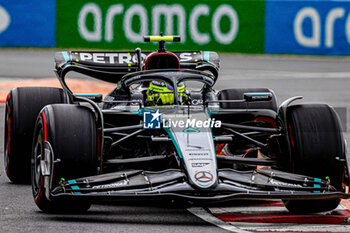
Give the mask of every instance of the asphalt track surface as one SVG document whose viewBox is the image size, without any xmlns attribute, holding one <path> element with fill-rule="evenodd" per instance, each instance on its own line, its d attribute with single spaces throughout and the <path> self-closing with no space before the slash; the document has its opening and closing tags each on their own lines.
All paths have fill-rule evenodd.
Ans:
<svg viewBox="0 0 350 233">
<path fill-rule="evenodd" d="M 131 205 L 124 205 L 120 204 L 108 205 L 94 204 L 88 213 L 83 215 L 50 215 L 44 214 L 37 209 L 32 198 L 31 187 L 27 185 L 14 185 L 9 182 L 4 172 L 3 161 L 4 104 L 0 104 L 0 187 L 0 232 L 140 232 L 227 232 L 227 231 L 206 222 L 194 215 L 183 207 L 164 203 L 146 203 Z M 349 142 L 349 136 L 350 116 L 349 112 L 350 106 L 350 59 L 344 58 L 293 57 L 289 56 L 254 56 L 221 54 L 222 66 L 220 76 L 215 88 L 220 89 L 232 87 L 267 87 L 273 89 L 278 98 L 279 103 L 292 96 L 300 95 L 304 96 L 303 102 L 324 102 L 340 109 L 343 124 L 346 128 L 345 136 Z M 53 77 L 53 57 L 55 50 L 33 50 L 1 49 L 0 54 L 0 92 L 3 88 L 1 81 L 14 81 L 24 79 L 32 79 Z M 350 226 L 343 228 L 342 232 L 350 232 Z M 231 228 L 232 231 L 240 232 L 239 228 Z"/>
</svg>

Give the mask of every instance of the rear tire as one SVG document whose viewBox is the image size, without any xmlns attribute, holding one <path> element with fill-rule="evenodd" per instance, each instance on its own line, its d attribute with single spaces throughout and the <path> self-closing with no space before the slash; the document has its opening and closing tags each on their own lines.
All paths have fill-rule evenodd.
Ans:
<svg viewBox="0 0 350 233">
<path fill-rule="evenodd" d="M 251 109 L 268 109 L 272 110 L 276 112 L 277 110 L 276 96 L 272 90 L 265 88 L 237 88 L 233 89 L 229 89 L 221 90 L 218 94 L 218 99 L 221 100 L 243 100 L 244 98 L 244 93 L 257 93 L 268 92 L 272 93 L 272 100 L 270 101 L 266 101 L 252 102 L 248 103 L 248 105 L 245 103 L 220 103 L 220 107 L 226 109 L 246 109 L 247 107 Z"/>
<path fill-rule="evenodd" d="M 48 104 L 61 103 L 68 103 L 68 98 L 62 89 L 49 87 L 22 87 L 11 90 L 6 101 L 5 126 L 4 161 L 6 173 L 9 179 L 14 183 L 30 183 L 30 162 L 34 128 L 36 119 L 41 109 Z"/>
<path fill-rule="evenodd" d="M 42 211 L 49 213 L 62 213 L 83 212 L 88 210 L 91 206 L 91 202 L 87 200 L 69 198 L 54 200 L 48 199 L 44 192 L 50 191 L 59 185 L 60 179 L 68 180 L 86 176 L 96 175 L 98 166 L 98 154 L 99 142 L 95 116 L 92 111 L 88 107 L 72 105 L 56 105 L 47 105 L 41 112 L 37 121 L 34 136 L 32 160 L 32 189 L 35 202 Z M 51 189 L 47 191 L 44 185 L 45 178 L 42 174 L 40 163 L 45 159 L 44 146 L 45 141 L 50 144 L 54 157 L 53 169 L 50 176 L 51 182 Z"/>
<path fill-rule="evenodd" d="M 296 105 L 288 107 L 287 112 L 287 124 L 291 149 L 291 171 L 295 173 L 307 175 L 323 179 L 329 177 L 331 183 L 337 190 L 342 191 L 342 186 L 345 171 L 344 164 L 336 160 L 336 157 L 345 158 L 345 142 L 342 134 L 342 130 L 339 118 L 333 108 L 325 104 L 306 104 L 302 105 Z M 326 199 L 322 200 L 292 200 L 284 202 L 287 209 L 292 212 L 307 213 L 320 212 L 332 210 L 338 206 L 340 199 Z"/>
</svg>

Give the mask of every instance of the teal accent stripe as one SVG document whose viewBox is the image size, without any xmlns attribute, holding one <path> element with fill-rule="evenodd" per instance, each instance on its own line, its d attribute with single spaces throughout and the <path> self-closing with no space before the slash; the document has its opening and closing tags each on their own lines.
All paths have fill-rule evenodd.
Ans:
<svg viewBox="0 0 350 233">
<path fill-rule="evenodd" d="M 204 59 L 205 61 L 209 61 L 210 59 L 210 52 L 208 51 L 204 51 Z"/>
<path fill-rule="evenodd" d="M 182 156 L 181 151 L 177 142 L 174 135 L 169 128 L 164 128 L 166 132 L 167 132 L 171 139 L 177 151 L 180 158 L 182 158 Z"/>
<path fill-rule="evenodd" d="M 210 110 L 208 106 L 206 109 L 205 108 L 207 114 L 209 115 L 207 116 L 211 117 L 212 114 L 215 114 L 221 111 L 219 110 Z"/>
<path fill-rule="evenodd" d="M 212 114 L 215 114 L 221 111 L 217 110 L 214 110 L 212 111 L 208 110 L 208 114 L 211 118 Z"/>
<path fill-rule="evenodd" d="M 64 51 L 63 53 L 62 51 L 63 58 L 64 56 L 65 62 L 71 61 L 70 60 L 70 58 L 68 52 Z"/>
<path fill-rule="evenodd" d="M 322 179 L 318 178 L 314 178 L 314 181 L 320 183 L 322 183 Z"/>
<path fill-rule="evenodd" d="M 285 126 L 284 122 L 280 116 L 278 116 L 278 118 L 282 124 L 283 128 L 285 128 Z"/>
<path fill-rule="evenodd" d="M 76 180 L 71 180 L 67 181 L 68 183 L 69 184 L 76 184 Z"/>
<path fill-rule="evenodd" d="M 75 185 L 70 187 L 74 190 L 79 190 L 80 189 L 79 186 Z M 71 180 L 67 181 L 69 184 L 76 184 L 77 183 L 76 180 Z M 74 194 L 83 194 L 80 192 L 74 192 Z"/>
<path fill-rule="evenodd" d="M 314 181 L 320 183 L 322 182 L 322 180 L 318 178 L 314 178 Z M 319 184 L 314 184 L 314 188 L 321 188 L 321 185 Z M 320 191 L 314 191 L 314 193 L 320 193 Z"/>
<path fill-rule="evenodd" d="M 211 115 L 214 113 L 220 112 L 218 111 L 210 111 L 209 108 L 206 108 L 205 110 L 209 118 L 211 118 Z M 213 136 L 212 128 L 210 128 L 211 135 L 212 141 L 214 148 L 215 157 L 217 157 L 215 146 L 215 144 Z"/>
</svg>

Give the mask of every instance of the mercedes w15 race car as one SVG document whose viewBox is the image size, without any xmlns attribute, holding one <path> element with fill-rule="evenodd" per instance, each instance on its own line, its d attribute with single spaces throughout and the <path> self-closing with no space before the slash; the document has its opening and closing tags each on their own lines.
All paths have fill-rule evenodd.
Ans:
<svg viewBox="0 0 350 233">
<path fill-rule="evenodd" d="M 233 88 L 215 91 L 214 86 L 218 78 L 220 63 L 218 53 L 206 51 L 192 51 L 170 52 L 165 49 L 165 42 L 175 42 L 180 40 L 180 36 L 144 36 L 145 42 L 159 42 L 159 49 L 153 52 L 143 52 L 138 47 L 135 51 L 119 52 L 66 51 L 55 53 L 55 72 L 63 88 L 41 87 L 18 87 L 9 92 L 6 104 L 5 131 L 5 163 L 7 176 L 15 183 L 31 182 L 35 204 L 45 212 L 60 212 L 87 211 L 94 200 L 175 200 L 203 204 L 229 201 L 237 199 L 282 199 L 287 209 L 293 212 L 318 212 L 331 210 L 337 207 L 342 198 L 348 198 L 349 174 L 348 157 L 339 117 L 332 107 L 326 104 L 291 104 L 301 96 L 289 98 L 278 107 L 274 92 L 266 88 Z M 116 83 L 116 87 L 105 98 L 100 94 L 85 94 L 73 93 L 66 83 L 66 75 L 71 71 L 109 82 Z"/>
</svg>

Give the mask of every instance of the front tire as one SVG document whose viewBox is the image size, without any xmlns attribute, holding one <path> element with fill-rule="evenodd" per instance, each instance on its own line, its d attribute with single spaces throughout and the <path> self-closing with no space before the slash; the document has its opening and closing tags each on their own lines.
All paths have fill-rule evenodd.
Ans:
<svg viewBox="0 0 350 233">
<path fill-rule="evenodd" d="M 61 179 L 68 180 L 81 177 L 96 175 L 98 171 L 98 156 L 99 142 L 95 117 L 91 109 L 82 106 L 70 105 L 47 105 L 41 112 L 37 121 L 35 130 L 33 146 L 32 161 L 32 189 L 35 202 L 42 211 L 49 213 L 60 213 L 83 212 L 88 210 L 91 205 L 91 201 L 69 198 L 56 200 L 52 200 L 46 195 L 58 186 Z M 49 148 L 53 156 L 52 169 L 48 180 L 43 174 L 41 163 L 47 161 L 45 150 L 49 149 L 45 143 L 50 145 Z M 50 182 L 50 187 L 47 191 L 47 184 L 45 187 L 45 182 Z"/>
<path fill-rule="evenodd" d="M 290 167 L 292 172 L 311 176 L 323 179 L 329 178 L 332 185 L 339 191 L 343 191 L 342 185 L 344 181 L 345 166 L 339 159 L 345 159 L 345 142 L 342 134 L 342 130 L 339 118 L 333 108 L 325 104 L 305 104 L 301 105 L 296 105 L 288 107 L 287 112 L 287 125 L 291 150 L 291 162 Z M 308 200 L 292 200 L 283 202 L 287 209 L 292 212 L 309 213 L 328 211 L 334 209 L 339 205 L 340 199 Z"/>
<path fill-rule="evenodd" d="M 34 128 L 36 119 L 41 109 L 48 104 L 61 103 L 68 103 L 68 99 L 67 96 L 62 89 L 49 87 L 21 87 L 11 90 L 7 97 L 6 103 L 5 122 L 5 126 L 4 161 L 6 173 L 9 179 L 14 183 L 30 183 L 30 162 Z"/>
</svg>

